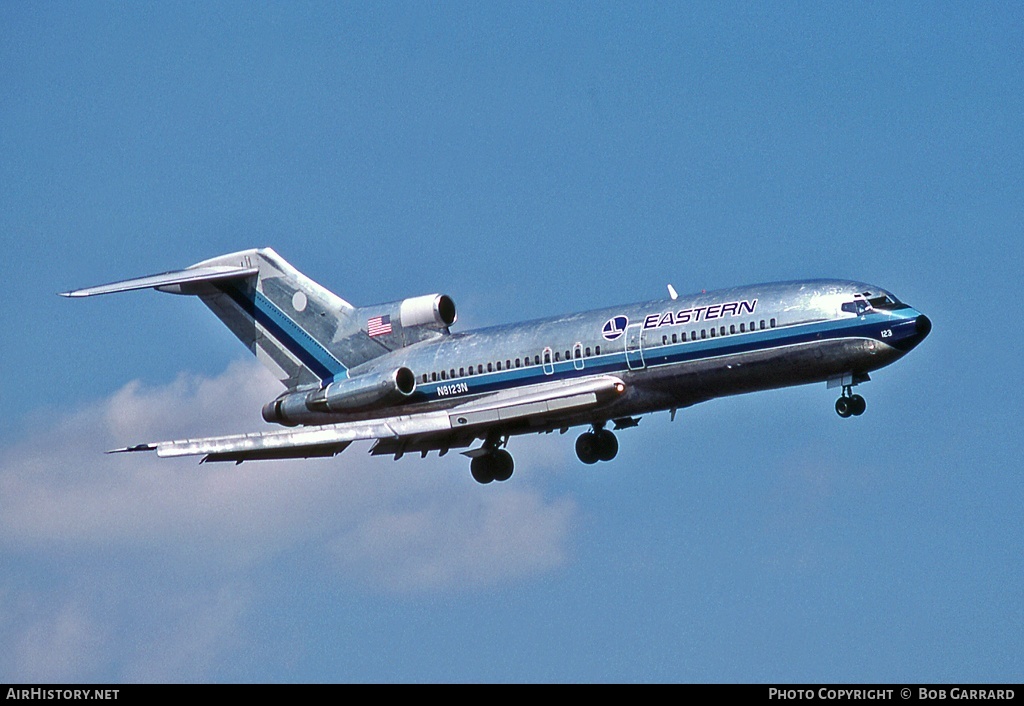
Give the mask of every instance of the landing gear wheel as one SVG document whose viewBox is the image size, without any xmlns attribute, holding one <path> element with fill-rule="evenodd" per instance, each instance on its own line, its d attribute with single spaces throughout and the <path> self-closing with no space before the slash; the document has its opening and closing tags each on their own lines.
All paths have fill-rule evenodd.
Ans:
<svg viewBox="0 0 1024 706">
<path fill-rule="evenodd" d="M 503 449 L 494 452 L 491 456 L 492 463 L 493 479 L 499 482 L 507 481 L 512 476 L 514 469 L 514 461 L 510 453 Z"/>
<path fill-rule="evenodd" d="M 600 429 L 579 435 L 575 445 L 576 453 L 581 462 L 590 465 L 600 461 L 610 461 L 616 457 L 618 450 L 618 442 L 616 437 L 611 431 L 604 429 Z"/>
<path fill-rule="evenodd" d="M 491 466 L 491 455 L 489 454 L 471 459 L 471 473 L 474 479 L 481 484 L 488 484 L 496 479 Z"/>
<path fill-rule="evenodd" d="M 618 450 L 618 442 L 616 436 L 609 430 L 603 429 L 595 433 L 596 441 L 595 452 L 598 460 L 607 462 L 613 460 L 617 454 Z"/>
<path fill-rule="evenodd" d="M 842 395 L 836 402 L 836 410 L 840 417 L 846 418 L 863 414 L 866 409 L 866 403 L 863 397 L 857 394 L 853 394 L 850 386 L 845 386 Z"/>
<path fill-rule="evenodd" d="M 865 412 L 866 408 L 866 402 L 862 396 L 855 394 L 849 398 L 852 407 L 851 411 L 854 416 L 859 416 Z"/>
<path fill-rule="evenodd" d="M 587 432 L 580 435 L 577 439 L 575 446 L 576 453 L 580 461 L 589 465 L 596 463 L 599 459 L 598 452 L 598 444 L 597 435 L 592 432 Z"/>
<path fill-rule="evenodd" d="M 514 460 L 508 451 L 501 449 L 497 449 L 472 459 L 471 464 L 471 474 L 478 483 L 487 484 L 496 481 L 502 482 L 507 480 L 512 476 L 514 468 Z"/>
</svg>

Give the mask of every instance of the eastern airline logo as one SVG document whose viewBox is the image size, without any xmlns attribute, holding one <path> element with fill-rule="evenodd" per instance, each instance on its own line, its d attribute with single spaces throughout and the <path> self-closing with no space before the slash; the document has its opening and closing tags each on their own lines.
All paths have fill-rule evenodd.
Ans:
<svg viewBox="0 0 1024 706">
<path fill-rule="evenodd" d="M 602 331 L 603 337 L 609 341 L 614 340 L 621 336 L 626 330 L 628 323 L 628 317 L 621 315 L 608 320 L 604 325 Z"/>
</svg>

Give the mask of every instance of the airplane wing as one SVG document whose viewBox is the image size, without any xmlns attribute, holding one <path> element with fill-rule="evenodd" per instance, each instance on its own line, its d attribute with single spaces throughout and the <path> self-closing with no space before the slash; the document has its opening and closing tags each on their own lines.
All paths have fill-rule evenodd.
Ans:
<svg viewBox="0 0 1024 706">
<path fill-rule="evenodd" d="M 108 453 L 155 451 L 161 457 L 204 455 L 202 462 L 234 461 L 335 456 L 357 440 L 377 440 L 378 444 L 372 449 L 373 454 L 393 453 L 398 457 L 407 451 L 447 450 L 452 447 L 468 446 L 474 439 L 484 436 L 491 427 L 534 425 L 540 429 L 554 420 L 601 406 L 617 398 L 625 389 L 624 383 L 615 376 L 600 376 L 581 380 L 555 381 L 485 396 L 442 410 L 303 428 L 143 444 L 114 450 Z"/>
<path fill-rule="evenodd" d="M 206 266 L 173 271 L 60 293 L 63 297 L 76 298 L 148 288 L 170 287 L 174 285 L 193 284 L 228 279 L 244 278 L 255 275 L 259 272 L 258 267 Z"/>
</svg>

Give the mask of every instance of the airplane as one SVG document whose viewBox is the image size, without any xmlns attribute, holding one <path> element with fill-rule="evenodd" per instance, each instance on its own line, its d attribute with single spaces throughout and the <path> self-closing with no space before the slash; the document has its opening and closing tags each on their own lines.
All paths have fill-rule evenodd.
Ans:
<svg viewBox="0 0 1024 706">
<path fill-rule="evenodd" d="M 153 451 L 160 457 L 202 456 L 201 463 L 336 456 L 357 440 L 374 440 L 370 454 L 394 456 L 465 449 L 473 478 L 480 483 L 509 480 L 515 465 L 506 447 L 511 436 L 589 426 L 576 440 L 575 452 L 584 465 L 613 459 L 619 450 L 615 431 L 637 426 L 642 415 L 667 410 L 674 421 L 677 410 L 722 396 L 821 382 L 842 390 L 834 408 L 843 419 L 863 414 L 867 403 L 852 388 L 871 379 L 868 374 L 901 358 L 930 334 L 931 320 L 884 289 L 856 281 L 821 279 L 746 286 L 681 296 L 668 284 L 670 298 L 454 333 L 457 314 L 452 298 L 442 293 L 357 308 L 299 272 L 269 247 L 220 256 L 174 271 L 61 293 L 74 298 L 142 289 L 197 296 L 282 382 L 286 390 L 262 408 L 263 419 L 285 428 L 236 435 L 136 444 L 109 453 Z"/>
</svg>

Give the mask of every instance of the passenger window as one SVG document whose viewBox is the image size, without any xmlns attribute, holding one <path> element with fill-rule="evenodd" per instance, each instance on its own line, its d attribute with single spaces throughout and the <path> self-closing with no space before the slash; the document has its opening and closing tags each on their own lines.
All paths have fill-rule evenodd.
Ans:
<svg viewBox="0 0 1024 706">
<path fill-rule="evenodd" d="M 733 325 L 730 325 L 730 334 L 735 334 L 736 332 L 736 327 L 733 323 Z"/>
<path fill-rule="evenodd" d="M 667 335 L 663 335 L 663 345 L 667 345 L 668 341 L 668 339 Z"/>
<path fill-rule="evenodd" d="M 589 347 L 587 347 L 585 351 L 585 355 L 586 357 L 590 357 L 591 355 L 591 348 Z"/>
<path fill-rule="evenodd" d="M 534 360 L 534 364 L 536 365 L 540 365 L 540 356 L 535 355 Z"/>
<path fill-rule="evenodd" d="M 501 361 L 497 361 L 496 368 L 499 372 L 500 371 L 502 370 Z"/>
<path fill-rule="evenodd" d="M 677 343 L 677 334 L 673 333 L 672 336 L 672 341 L 673 343 Z"/>
<path fill-rule="evenodd" d="M 515 366 L 516 368 L 520 368 L 521 367 L 519 358 L 516 358 L 515 361 Z"/>
<path fill-rule="evenodd" d="M 505 366 L 506 370 L 511 369 L 511 361 L 507 359 L 505 362 Z"/>
<path fill-rule="evenodd" d="M 554 358 L 556 362 L 560 361 L 560 354 L 559 352 L 555 352 L 555 358 Z"/>
<path fill-rule="evenodd" d="M 489 372 L 493 372 L 493 363 L 489 362 L 488 364 L 487 362 L 487 371 Z"/>
<path fill-rule="evenodd" d="M 433 382 L 436 382 L 437 380 L 437 374 L 436 372 L 432 372 L 431 374 L 431 378 Z"/>
<path fill-rule="evenodd" d="M 701 340 L 706 339 L 706 329 L 702 329 L 700 335 Z"/>
<path fill-rule="evenodd" d="M 760 329 L 763 330 L 766 328 L 764 320 L 760 320 Z"/>
<path fill-rule="evenodd" d="M 716 337 L 716 331 L 713 327 L 711 330 L 710 328 L 710 335 L 712 338 Z"/>
<path fill-rule="evenodd" d="M 726 334 L 726 330 L 725 326 L 721 326 L 723 327 L 720 327 L 720 334 L 721 336 L 725 336 Z"/>
<path fill-rule="evenodd" d="M 600 346 L 596 346 L 595 349 L 595 353 L 596 355 L 600 355 L 601 353 L 601 348 Z"/>
<path fill-rule="evenodd" d="M 456 377 L 454 368 L 450 370 L 450 378 L 454 379 Z"/>
<path fill-rule="evenodd" d="M 446 379 L 446 375 L 445 371 L 442 370 L 441 373 L 441 380 L 445 380 Z"/>
<path fill-rule="evenodd" d="M 742 323 L 740 325 L 740 331 L 741 333 L 745 332 L 745 325 L 746 324 Z"/>
<path fill-rule="evenodd" d="M 773 317 L 770 321 L 770 326 L 771 328 L 775 328 L 776 326 L 776 319 L 774 318 Z"/>
</svg>

